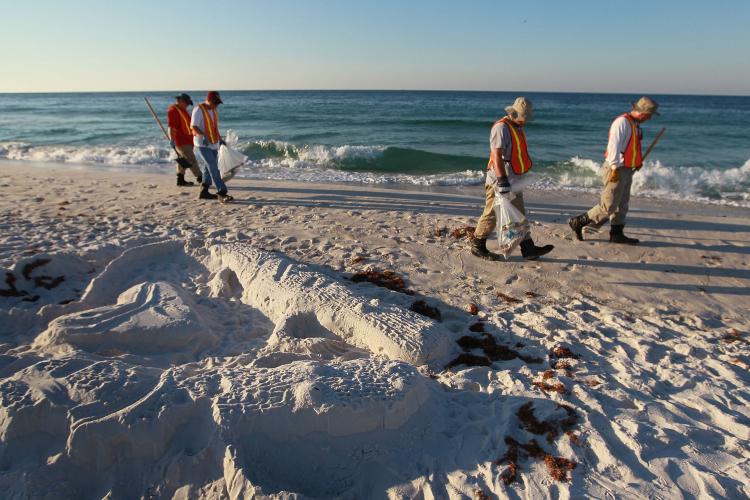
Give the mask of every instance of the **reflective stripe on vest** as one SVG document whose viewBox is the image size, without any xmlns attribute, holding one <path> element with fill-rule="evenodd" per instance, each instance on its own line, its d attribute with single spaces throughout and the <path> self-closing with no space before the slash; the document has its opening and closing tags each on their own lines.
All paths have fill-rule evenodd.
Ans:
<svg viewBox="0 0 750 500">
<path fill-rule="evenodd" d="M 633 168 L 638 169 L 642 167 L 642 140 L 641 131 L 634 119 L 627 113 L 620 116 L 624 117 L 628 122 L 630 126 L 630 137 L 623 153 L 623 166 L 627 168 Z M 608 151 L 605 149 L 604 156 L 606 160 Z"/>
<path fill-rule="evenodd" d="M 208 137 L 210 144 L 214 144 L 218 142 L 219 138 L 218 125 L 218 118 L 217 114 L 215 110 L 210 110 L 213 112 L 214 120 L 211 120 L 206 105 L 202 103 L 199 106 L 203 112 L 204 120 L 204 125 L 205 131 Z"/>
<path fill-rule="evenodd" d="M 522 128 L 516 128 L 509 119 L 506 117 L 494 123 L 493 127 L 499 123 L 503 123 L 507 126 L 511 133 L 511 156 L 510 161 L 513 172 L 517 175 L 523 175 L 531 169 L 533 163 L 528 153 L 526 137 Z M 490 156 L 490 160 L 488 164 L 488 170 L 492 168 L 492 156 Z"/>
<path fill-rule="evenodd" d="M 192 129 L 190 126 L 190 118 L 188 114 L 178 106 L 174 106 L 180 116 L 182 120 L 183 126 L 184 124 L 186 134 L 189 135 L 193 135 L 192 133 Z"/>
<path fill-rule="evenodd" d="M 625 150 L 624 155 L 623 166 L 630 168 L 640 168 L 642 165 L 641 131 L 634 119 L 628 114 L 622 115 L 626 118 L 630 125 L 631 129 L 631 135 Z"/>
</svg>

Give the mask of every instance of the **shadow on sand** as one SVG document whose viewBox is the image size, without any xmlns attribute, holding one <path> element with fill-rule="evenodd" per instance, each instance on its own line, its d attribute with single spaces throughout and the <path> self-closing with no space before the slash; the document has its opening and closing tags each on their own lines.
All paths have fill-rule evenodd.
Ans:
<svg viewBox="0 0 750 500">
<path fill-rule="evenodd" d="M 290 194 L 287 198 L 268 200 L 263 199 L 251 200 L 235 200 L 238 204 L 276 206 L 316 207 L 345 210 L 361 210 L 410 211 L 425 214 L 478 217 L 483 206 L 483 198 L 477 189 L 477 196 L 470 196 L 432 192 L 427 193 L 398 191 L 361 191 L 355 190 L 283 188 L 260 186 L 239 186 L 235 190 L 259 193 Z M 652 210 L 644 209 L 632 209 L 627 224 L 633 228 L 661 229 L 721 232 L 750 234 L 750 230 L 747 225 L 699 221 L 679 218 L 660 218 L 640 217 L 639 214 L 656 213 Z M 526 204 L 532 219 L 542 222 L 553 223 L 564 223 L 569 216 L 588 210 L 591 206 L 578 203 L 564 204 L 527 202 Z M 739 253 L 750 253 L 747 248 L 738 248 Z"/>
</svg>

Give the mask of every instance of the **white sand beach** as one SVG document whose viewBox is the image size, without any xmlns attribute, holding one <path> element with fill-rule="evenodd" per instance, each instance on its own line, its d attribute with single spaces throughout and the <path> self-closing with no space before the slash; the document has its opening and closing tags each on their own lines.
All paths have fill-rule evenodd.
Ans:
<svg viewBox="0 0 750 500">
<path fill-rule="evenodd" d="M 557 247 L 548 257 L 531 263 L 514 254 L 507 262 L 485 262 L 470 255 L 468 241 L 452 232 L 475 224 L 483 203 L 481 187 L 419 189 L 232 179 L 233 205 L 197 200 L 197 188 L 176 189 L 173 176 L 0 161 L 0 490 L 6 498 L 491 498 L 747 498 L 750 494 L 750 232 L 747 208 L 634 198 L 625 232 L 642 240 L 636 247 L 609 244 L 607 228 L 574 242 L 566 221 L 595 203 L 595 194 L 529 191 L 525 194 L 535 241 Z M 365 271 L 391 271 L 405 280 L 401 291 L 351 279 Z"/>
</svg>

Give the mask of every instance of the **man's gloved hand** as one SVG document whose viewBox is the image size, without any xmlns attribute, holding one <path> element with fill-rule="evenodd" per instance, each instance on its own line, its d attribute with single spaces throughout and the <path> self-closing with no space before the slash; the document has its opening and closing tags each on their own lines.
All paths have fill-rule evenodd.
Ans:
<svg viewBox="0 0 750 500">
<path fill-rule="evenodd" d="M 497 181 L 496 188 L 497 192 L 501 194 L 506 194 L 511 192 L 511 186 L 507 177 L 500 177 Z"/>
<path fill-rule="evenodd" d="M 618 182 L 620 177 L 619 170 L 618 168 L 612 168 L 610 172 L 609 176 L 607 180 L 609 182 L 614 182 L 612 183 Z"/>
<path fill-rule="evenodd" d="M 176 147 L 176 145 L 174 140 L 170 140 L 170 145 L 174 150 Z"/>
</svg>

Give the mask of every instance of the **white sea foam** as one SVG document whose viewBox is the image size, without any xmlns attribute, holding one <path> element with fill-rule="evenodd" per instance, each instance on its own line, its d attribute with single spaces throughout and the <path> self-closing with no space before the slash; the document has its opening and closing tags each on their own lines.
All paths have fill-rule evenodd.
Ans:
<svg viewBox="0 0 750 500">
<path fill-rule="evenodd" d="M 643 168 L 634 175 L 632 193 L 635 195 L 658 198 L 695 201 L 745 206 L 750 205 L 750 159 L 741 166 L 723 170 L 693 166 L 677 167 L 665 166 L 659 161 L 647 161 Z M 601 188 L 600 170 L 601 164 L 589 159 L 574 157 L 568 161 L 576 168 L 557 176 L 547 177 L 533 187 L 544 189 L 553 189 L 556 184 L 558 188 L 575 190 L 586 189 L 597 190 Z"/>
<path fill-rule="evenodd" d="M 386 148 L 383 146 L 370 146 L 352 145 L 334 146 L 312 145 L 307 145 L 294 148 L 298 157 L 298 161 L 305 162 L 314 165 L 331 165 L 342 161 L 351 160 L 374 160 L 383 154 Z"/>
<path fill-rule="evenodd" d="M 122 165 L 149 165 L 169 163 L 175 155 L 166 147 L 161 147 L 153 145 L 139 146 L 70 146 L 66 145 L 54 146 L 34 146 L 18 142 L 0 143 L 0 159 L 56 163 Z"/>
<path fill-rule="evenodd" d="M 429 175 L 382 172 L 367 169 L 367 164 L 378 160 L 387 151 L 387 146 L 342 145 L 338 146 L 316 145 L 295 145 L 280 141 L 258 141 L 251 144 L 238 144 L 239 148 L 255 157 L 238 173 L 238 177 L 279 180 L 297 180 L 309 182 L 388 184 L 408 184 L 424 186 L 446 186 L 479 185 L 485 180 L 483 169 Z M 728 169 L 717 169 L 698 166 L 669 166 L 657 161 L 650 161 L 635 175 L 632 194 L 654 198 L 686 200 L 733 205 L 750 206 L 750 159 L 740 166 Z M 135 166 L 166 168 L 173 162 L 174 154 L 168 147 L 159 145 L 127 146 L 34 146 L 18 142 L 0 143 L 0 159 L 52 163 L 105 165 L 114 167 Z M 544 190 L 598 191 L 601 187 L 600 169 L 601 163 L 588 158 L 575 157 L 548 168 L 536 168 L 538 179 L 529 187 Z M 357 170 L 345 168 L 352 165 L 356 166 Z"/>
<path fill-rule="evenodd" d="M 285 180 L 331 183 L 353 182 L 371 184 L 408 184 L 424 186 L 456 186 L 480 184 L 484 182 L 484 172 L 476 170 L 467 170 L 462 172 L 431 175 L 416 175 L 349 171 L 330 168 L 324 168 L 317 165 L 293 160 L 287 162 L 274 159 L 266 159 L 259 161 L 251 161 L 249 165 L 238 173 L 238 177 L 260 179 Z"/>
</svg>

